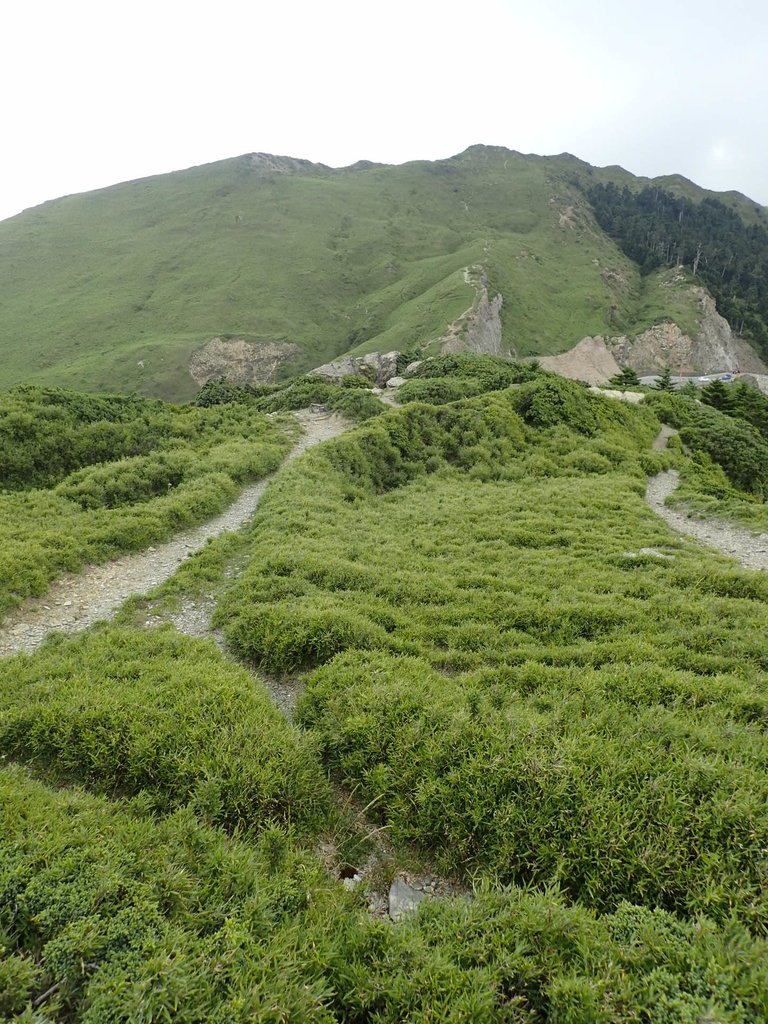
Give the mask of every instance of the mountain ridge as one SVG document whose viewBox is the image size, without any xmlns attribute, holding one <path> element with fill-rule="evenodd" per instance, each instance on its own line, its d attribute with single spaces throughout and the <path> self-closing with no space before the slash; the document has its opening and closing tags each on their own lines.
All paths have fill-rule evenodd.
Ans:
<svg viewBox="0 0 768 1024">
<path fill-rule="evenodd" d="M 264 348 L 278 378 L 305 371 L 343 355 L 380 351 L 437 352 L 448 331 L 479 298 L 466 277 L 466 267 L 479 267 L 488 281 L 489 302 L 500 296 L 501 350 L 517 356 L 554 355 L 571 349 L 581 338 L 612 334 L 633 336 L 665 320 L 675 320 L 684 334 L 696 333 L 697 305 L 681 290 L 660 295 L 597 223 L 584 189 L 612 172 L 619 184 L 642 189 L 646 181 L 616 170 L 592 167 L 571 154 L 547 157 L 477 144 L 445 160 L 384 164 L 362 161 L 339 169 L 293 157 L 253 153 L 53 200 L 0 223 L 0 333 L 5 338 L 0 387 L 25 382 L 61 384 L 95 391 L 115 388 L 176 400 L 189 400 L 197 388 L 190 361 L 215 338 Z M 768 223 L 768 210 L 727 192 L 728 205 L 747 223 Z M 701 199 L 713 195 L 676 177 L 667 185 L 685 195 L 692 187 Z"/>
</svg>

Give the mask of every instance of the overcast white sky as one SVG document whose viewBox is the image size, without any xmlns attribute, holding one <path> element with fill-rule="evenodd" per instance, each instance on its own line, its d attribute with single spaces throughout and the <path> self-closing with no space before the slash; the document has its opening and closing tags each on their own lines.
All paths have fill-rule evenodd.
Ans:
<svg viewBox="0 0 768 1024">
<path fill-rule="evenodd" d="M 255 151 L 292 155 L 339 166 L 363 159 L 397 163 L 412 159 L 448 157 L 477 142 L 543 154 L 567 151 L 598 165 L 618 163 L 637 174 L 681 173 L 707 188 L 739 190 L 768 205 L 768 3 L 764 0 L 537 0 L 392 0 L 375 4 L 360 0 L 221 0 L 203 3 L 188 0 L 7 0 L 2 13 L 0 219 L 50 198 Z"/>
</svg>

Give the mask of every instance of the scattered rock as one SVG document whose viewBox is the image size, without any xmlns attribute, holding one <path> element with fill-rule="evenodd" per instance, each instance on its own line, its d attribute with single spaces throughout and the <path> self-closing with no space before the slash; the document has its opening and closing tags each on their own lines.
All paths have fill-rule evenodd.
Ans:
<svg viewBox="0 0 768 1024">
<path fill-rule="evenodd" d="M 408 364 L 408 365 L 405 369 L 404 373 L 406 377 L 410 376 L 415 373 L 423 364 L 423 360 L 417 360 Z"/>
<path fill-rule="evenodd" d="M 392 389 L 398 388 L 403 385 L 406 381 L 404 377 L 396 376 L 389 379 L 386 384 L 386 387 Z"/>
<path fill-rule="evenodd" d="M 657 549 L 648 547 L 638 549 L 640 550 L 636 552 L 628 551 L 623 552 L 623 557 L 633 559 L 641 557 L 651 557 L 666 560 L 674 560 L 676 556 L 662 552 Z"/>
<path fill-rule="evenodd" d="M 593 385 L 588 388 L 590 392 L 619 401 L 623 401 L 630 404 L 639 404 L 644 401 L 645 394 L 641 392 L 607 389 Z"/>
<path fill-rule="evenodd" d="M 323 365 L 312 370 L 311 374 L 324 377 L 335 383 L 341 383 L 345 376 L 361 376 L 370 378 L 377 386 L 382 386 L 397 373 L 397 359 L 400 352 L 392 351 L 384 354 L 376 352 L 366 354 L 362 356 L 347 356 Z"/>
<path fill-rule="evenodd" d="M 429 897 L 425 892 L 410 885 L 402 877 L 395 877 L 391 884 L 388 899 L 388 912 L 391 919 L 396 922 L 406 914 L 414 910 L 418 904 Z"/>
</svg>

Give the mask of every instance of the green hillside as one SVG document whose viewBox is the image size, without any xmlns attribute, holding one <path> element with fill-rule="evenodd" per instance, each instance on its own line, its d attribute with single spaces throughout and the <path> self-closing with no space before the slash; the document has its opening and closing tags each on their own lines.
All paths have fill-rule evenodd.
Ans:
<svg viewBox="0 0 768 1024">
<path fill-rule="evenodd" d="M 363 163 L 339 170 L 290 159 L 254 154 L 45 203 L 0 224 L 0 387 L 29 381 L 92 390 L 115 389 L 174 400 L 190 399 L 197 388 L 188 371 L 189 356 L 211 338 L 224 336 L 278 344 L 283 360 L 278 376 L 301 372 L 348 351 L 433 349 L 448 325 L 472 305 L 477 291 L 465 281 L 465 267 L 483 268 L 491 294 L 502 292 L 503 347 L 518 355 L 564 352 L 584 335 L 640 329 L 669 314 L 665 307 L 648 308 L 639 269 L 597 225 L 583 189 L 614 174 L 614 169 L 599 171 L 574 158 L 525 156 L 501 148 L 476 146 L 449 160 L 386 166 Z M 755 204 L 728 197 L 746 219 L 757 217 Z M 685 297 L 683 319 L 695 323 L 693 302 Z M 616 180 L 623 184 L 628 175 L 616 168 Z M 708 194 L 689 185 L 695 197 Z"/>
</svg>

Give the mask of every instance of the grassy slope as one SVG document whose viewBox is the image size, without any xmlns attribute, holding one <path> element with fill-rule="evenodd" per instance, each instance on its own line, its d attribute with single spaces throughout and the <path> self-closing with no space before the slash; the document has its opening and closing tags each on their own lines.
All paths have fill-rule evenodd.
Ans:
<svg viewBox="0 0 768 1024">
<path fill-rule="evenodd" d="M 682 457 L 646 451 L 659 423 L 651 412 L 591 397 L 574 384 L 545 379 L 441 409 L 412 404 L 303 457 L 275 481 L 240 552 L 252 562 L 224 605 L 228 628 L 241 651 L 275 669 L 314 666 L 302 710 L 304 731 L 281 720 L 259 682 L 206 643 L 161 630 L 101 627 L 2 663 L 0 692 L 0 1017 L 33 1021 L 175 1020 L 180 1024 L 247 1021 L 512 1022 L 759 1022 L 768 1020 L 765 771 L 765 582 L 674 539 L 641 501 L 645 472 Z M 476 897 L 431 901 L 397 927 L 369 918 L 360 900 L 330 878 L 315 854 L 319 829 L 347 827 L 334 814 L 328 767 L 371 803 L 397 842 L 416 842 L 448 866 L 482 878 Z M 646 543 L 666 547 L 675 561 L 626 556 Z M 193 561 L 211 566 L 213 546 Z"/>
<path fill-rule="evenodd" d="M 288 370 L 305 370 L 347 350 L 402 349 L 432 342 L 473 302 L 474 290 L 463 281 L 463 267 L 479 263 L 487 268 L 491 286 L 504 294 L 504 343 L 519 354 L 562 352 L 585 335 L 606 332 L 610 305 L 617 305 L 615 327 L 629 327 L 638 321 L 638 273 L 596 226 L 571 179 L 580 161 L 522 156 L 503 149 L 473 147 L 457 157 L 434 163 L 356 167 L 339 171 L 308 165 L 269 173 L 247 156 L 50 202 L 0 224 L 0 331 L 4 339 L 0 387 L 28 379 L 94 390 L 116 388 L 183 401 L 195 391 L 185 367 L 190 353 L 211 337 L 222 334 L 293 343 L 300 349 Z M 605 268 L 621 272 L 625 284 L 618 285 L 602 277 Z"/>
<path fill-rule="evenodd" d="M 556 881 L 584 906 L 610 911 L 623 899 L 724 921 L 733 915 L 763 934 L 768 926 L 768 907 L 763 892 L 768 820 L 765 810 L 765 654 L 760 639 L 768 623 L 768 591 L 761 577 L 734 570 L 724 559 L 683 547 L 642 501 L 645 473 L 674 457 L 646 452 L 658 424 L 651 413 L 596 399 L 561 383 L 537 383 L 433 412 L 413 404 L 313 454 L 283 475 L 260 510 L 251 564 L 224 602 L 222 620 L 237 651 L 272 673 L 318 671 L 311 675 L 301 713 L 304 724 L 317 734 L 329 765 L 373 807 L 396 839 L 421 845 L 449 869 L 520 884 Z M 666 548 L 672 560 L 627 555 L 645 547 Z"/>
</svg>

